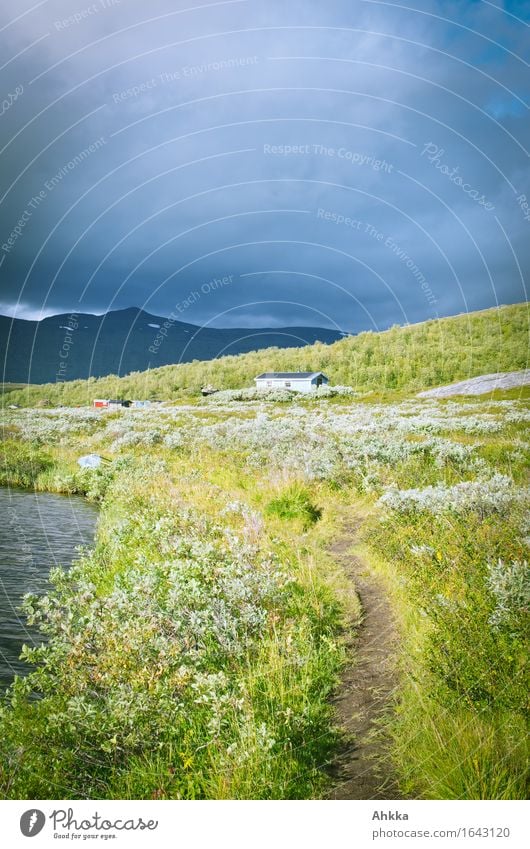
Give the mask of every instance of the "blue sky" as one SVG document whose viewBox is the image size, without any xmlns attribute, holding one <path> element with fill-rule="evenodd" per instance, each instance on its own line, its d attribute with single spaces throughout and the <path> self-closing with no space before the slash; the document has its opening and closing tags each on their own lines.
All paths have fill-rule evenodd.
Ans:
<svg viewBox="0 0 530 849">
<path fill-rule="evenodd" d="M 133 305 L 166 316 L 185 303 L 184 320 L 221 326 L 323 325 L 347 331 L 383 327 L 527 299 L 524 277 L 530 242 L 528 132 L 530 4 L 521 2 L 427 2 L 234 0 L 230 2 L 87 0 L 9 1 L 0 10 L 0 57 L 3 100 L 0 119 L 0 312 L 33 318 L 59 312 L 101 312 Z"/>
</svg>

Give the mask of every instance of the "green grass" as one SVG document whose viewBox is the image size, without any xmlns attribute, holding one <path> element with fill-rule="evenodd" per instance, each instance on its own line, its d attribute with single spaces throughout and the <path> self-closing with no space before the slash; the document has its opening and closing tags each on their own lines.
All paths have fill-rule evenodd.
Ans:
<svg viewBox="0 0 530 849">
<path fill-rule="evenodd" d="M 442 696 L 438 700 L 431 695 L 435 683 L 421 678 L 415 681 L 409 681 L 402 691 L 399 709 L 394 723 L 393 756 L 398 769 L 403 792 L 412 798 L 437 799 L 522 799 L 527 798 L 528 764 L 527 725 L 519 716 L 474 712 L 456 704 L 446 702 Z"/>
<path fill-rule="evenodd" d="M 314 504 L 312 500 L 312 495 L 309 488 L 298 482 L 294 482 L 277 496 L 269 501 L 266 507 L 265 513 L 270 516 L 275 515 L 284 520 L 299 520 L 305 530 L 317 522 L 321 517 L 322 513 L 321 509 Z"/>
<path fill-rule="evenodd" d="M 368 535 L 371 557 L 390 585 L 399 575 L 399 588 L 393 590 L 394 606 L 402 625 L 402 645 L 400 655 L 402 682 L 399 705 L 388 726 L 393 742 L 393 757 L 404 791 L 415 798 L 476 798 L 505 799 L 526 797 L 528 772 L 528 683 L 528 609 L 520 608 L 518 615 L 495 629 L 490 625 L 496 602 L 488 587 L 488 566 L 502 558 L 505 562 L 522 561 L 528 553 L 518 531 L 522 518 L 515 510 L 508 518 L 482 520 L 475 516 L 405 517 L 374 521 Z"/>
<path fill-rule="evenodd" d="M 53 467 L 54 463 L 51 454 L 44 449 L 31 444 L 22 443 L 13 439 L 5 439 L 0 445 L 0 484 L 7 484 L 27 488 L 33 486 L 37 480 Z"/>
</svg>

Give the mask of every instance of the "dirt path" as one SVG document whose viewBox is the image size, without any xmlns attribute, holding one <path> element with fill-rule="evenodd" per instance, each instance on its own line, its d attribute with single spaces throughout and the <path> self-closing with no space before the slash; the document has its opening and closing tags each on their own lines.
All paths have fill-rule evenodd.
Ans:
<svg viewBox="0 0 530 849">
<path fill-rule="evenodd" d="M 382 734 L 377 732 L 381 719 L 391 707 L 397 679 L 393 665 L 397 636 L 390 606 L 383 587 L 369 571 L 365 563 L 350 551 L 356 540 L 359 524 L 346 528 L 344 534 L 331 549 L 331 553 L 341 564 L 352 580 L 361 602 L 362 614 L 361 624 L 353 627 L 348 643 L 351 659 L 344 672 L 341 686 L 335 700 L 339 725 L 346 733 L 346 739 L 338 758 L 329 770 L 337 784 L 327 796 L 331 799 L 395 799 L 400 798 L 388 761 L 387 744 Z"/>
</svg>

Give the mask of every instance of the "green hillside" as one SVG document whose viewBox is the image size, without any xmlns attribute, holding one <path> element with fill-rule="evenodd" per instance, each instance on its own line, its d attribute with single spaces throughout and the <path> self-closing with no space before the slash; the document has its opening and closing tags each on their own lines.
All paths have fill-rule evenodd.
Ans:
<svg viewBox="0 0 530 849">
<path fill-rule="evenodd" d="M 174 399 L 198 392 L 204 384 L 210 383 L 220 389 L 236 388 L 252 384 L 254 377 L 262 371 L 322 370 L 328 375 L 332 384 L 346 384 L 362 391 L 379 390 L 415 391 L 486 373 L 524 369 L 529 363 L 529 306 L 528 302 L 401 327 L 397 325 L 384 332 L 365 332 L 329 345 L 319 343 L 299 349 L 268 349 L 241 355 L 164 367 L 119 378 L 115 376 L 17 389 L 4 393 L 5 402 L 29 406 L 45 399 L 52 404 L 74 405 L 90 403 L 94 397 L 112 397 Z"/>
</svg>

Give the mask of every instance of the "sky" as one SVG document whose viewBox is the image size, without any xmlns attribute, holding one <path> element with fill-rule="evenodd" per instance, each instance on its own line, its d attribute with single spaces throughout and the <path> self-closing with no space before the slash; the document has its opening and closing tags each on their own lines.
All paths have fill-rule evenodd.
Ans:
<svg viewBox="0 0 530 849">
<path fill-rule="evenodd" d="M 222 327 L 325 326 L 348 332 L 389 327 L 528 299 L 524 278 L 530 246 L 530 170 L 528 166 L 529 39 L 530 3 L 495 0 L 403 0 L 228 0 L 224 2 L 152 0 L 7 0 L 0 7 L 0 313 L 35 319 L 62 312 L 100 313 L 132 306 L 197 324 Z"/>
</svg>

